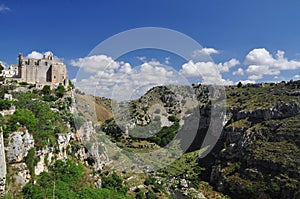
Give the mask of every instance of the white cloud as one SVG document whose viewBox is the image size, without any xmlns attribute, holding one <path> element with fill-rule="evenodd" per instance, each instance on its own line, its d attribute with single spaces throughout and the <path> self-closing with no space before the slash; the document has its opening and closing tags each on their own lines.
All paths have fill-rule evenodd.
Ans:
<svg viewBox="0 0 300 199">
<path fill-rule="evenodd" d="M 142 62 L 146 62 L 147 60 L 148 59 L 144 56 L 140 57 L 138 57 L 136 58 Z"/>
<path fill-rule="evenodd" d="M 257 75 L 252 75 L 248 76 L 249 80 L 254 81 L 254 80 L 258 80 L 263 78 L 263 75 L 261 74 Z"/>
<path fill-rule="evenodd" d="M 238 68 L 238 70 L 233 72 L 232 74 L 235 75 L 244 75 L 244 70 L 242 68 Z"/>
<path fill-rule="evenodd" d="M 5 5 L 3 4 L 1 4 L 0 7 L 0 13 L 10 11 L 11 9 Z"/>
<path fill-rule="evenodd" d="M 165 64 L 169 65 L 170 63 L 170 57 L 165 57 L 165 62 L 164 60 Z"/>
<path fill-rule="evenodd" d="M 218 54 L 219 52 L 219 51 L 213 48 L 201 48 L 203 49 L 199 49 L 194 51 L 192 56 L 195 57 L 196 57 L 204 55 Z"/>
<path fill-rule="evenodd" d="M 260 48 L 258 49 L 254 49 L 248 53 L 245 60 L 245 64 L 254 65 L 270 65 L 274 60 L 271 54 L 264 48 Z"/>
<path fill-rule="evenodd" d="M 249 67 L 248 65 L 247 71 L 246 69 L 247 74 L 252 75 L 279 75 L 280 73 L 280 71 L 275 69 L 273 69 L 266 65 L 250 65 Z"/>
<path fill-rule="evenodd" d="M 7 66 L 8 65 L 4 62 L 0 60 L 0 65 L 1 65 L 6 68 Z"/>
<path fill-rule="evenodd" d="M 235 66 L 240 64 L 240 62 L 236 59 L 232 58 L 234 59 L 232 59 L 228 61 L 223 63 L 219 63 L 217 66 L 218 70 L 221 72 L 228 72 L 230 68 L 234 67 Z"/>
<path fill-rule="evenodd" d="M 295 75 L 294 74 L 293 79 L 298 80 L 300 79 L 300 75 Z"/>
<path fill-rule="evenodd" d="M 33 51 L 26 56 L 26 57 L 31 58 L 38 59 L 42 59 L 44 54 L 36 51 Z"/>
<path fill-rule="evenodd" d="M 51 54 L 54 54 L 50 51 L 44 52 L 43 53 L 35 51 L 33 51 L 26 56 L 25 57 L 37 59 L 42 59 L 44 55 L 47 57 Z M 54 60 L 59 61 L 63 61 L 63 59 L 56 56 L 54 56 Z"/>
<path fill-rule="evenodd" d="M 284 51 L 282 51 L 278 50 L 274 58 L 265 48 L 260 48 L 258 49 L 254 49 L 246 56 L 245 63 L 249 65 L 246 71 L 249 76 L 249 79 L 255 80 L 262 79 L 264 74 L 265 75 L 279 75 L 282 70 L 294 70 L 300 68 L 300 61 L 290 60 L 288 60 L 285 56 L 285 55 Z"/>
<path fill-rule="evenodd" d="M 77 59 L 78 60 L 72 60 L 70 61 L 70 65 L 77 67 L 84 68 L 82 69 L 86 72 L 96 73 L 97 72 L 101 72 L 105 70 L 112 70 L 116 69 L 120 67 L 120 63 L 119 62 L 115 62 L 112 58 L 105 55 L 93 55 L 95 56 L 91 56 Z"/>
<path fill-rule="evenodd" d="M 138 98 L 151 88 L 158 85 L 165 85 L 182 83 L 186 80 L 181 76 L 173 68 L 164 66 L 154 59 L 137 67 L 133 67 L 128 63 L 114 61 L 112 58 L 104 55 L 97 55 L 97 56 L 81 58 L 76 60 L 72 60 L 70 64 L 81 68 L 76 78 L 76 82 L 74 82 L 77 88 L 87 93 L 99 95 L 107 97 L 111 97 L 118 100 L 122 100 Z M 107 67 L 108 64 L 112 67 Z"/>
<path fill-rule="evenodd" d="M 243 84 L 252 84 L 257 83 L 253 80 L 248 80 L 250 79 L 246 80 L 240 80 L 237 82 L 234 83 L 237 84 L 240 82 Z"/>
<path fill-rule="evenodd" d="M 211 61 L 205 62 L 200 62 L 194 63 L 193 61 L 189 61 L 189 62 L 182 65 L 182 68 L 179 73 L 187 77 L 201 77 L 206 84 L 222 84 L 222 85 L 226 84 L 230 84 L 234 83 L 230 80 L 224 80 L 222 77 L 221 73 L 226 72 L 227 72 L 233 67 L 240 64 L 240 62 L 236 59 L 232 59 L 228 61 L 223 63 L 219 63 L 217 64 Z"/>
<path fill-rule="evenodd" d="M 219 71 L 217 70 L 218 66 L 218 65 L 212 62 L 200 62 L 194 63 L 193 61 L 189 61 L 189 62 L 182 65 L 182 68 L 179 73 L 188 78 L 191 77 L 199 77 L 203 79 L 203 83 L 208 84 L 222 84 L 220 85 L 227 84 L 232 84 L 232 81 L 228 80 L 224 80 L 221 75 Z"/>
</svg>

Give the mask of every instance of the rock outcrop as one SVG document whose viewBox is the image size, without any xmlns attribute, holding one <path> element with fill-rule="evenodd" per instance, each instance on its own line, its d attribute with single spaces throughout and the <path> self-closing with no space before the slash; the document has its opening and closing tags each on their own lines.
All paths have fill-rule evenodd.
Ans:
<svg viewBox="0 0 300 199">
<path fill-rule="evenodd" d="M 272 108 L 255 110 L 246 112 L 240 111 L 235 108 L 231 109 L 233 115 L 231 120 L 225 127 L 222 133 L 222 142 L 224 146 L 218 151 L 214 151 L 214 155 L 212 168 L 210 172 L 210 182 L 214 185 L 217 190 L 230 195 L 234 198 L 245 198 L 243 197 L 254 198 L 264 197 L 271 198 L 288 198 L 295 199 L 300 197 L 300 183 L 298 180 L 300 177 L 300 173 L 298 169 L 300 165 L 299 155 L 299 143 L 297 139 L 300 132 L 300 127 L 297 122 L 300 118 L 299 113 L 299 106 L 296 104 L 279 104 Z"/>
<path fill-rule="evenodd" d="M 7 172 L 6 169 L 6 162 L 4 146 L 3 135 L 1 127 L 0 130 L 0 198 L 3 198 L 5 193 L 6 177 Z"/>
<path fill-rule="evenodd" d="M 100 141 L 96 131 L 91 121 L 87 121 L 80 127 L 77 133 L 80 140 L 84 145 L 86 150 L 87 151 L 78 151 L 82 154 L 80 156 L 84 158 L 84 159 L 95 171 L 99 170 L 103 168 L 103 166 L 110 163 L 109 158 L 107 152 L 106 146 Z"/>
<path fill-rule="evenodd" d="M 9 140 L 8 146 L 7 157 L 9 163 L 18 163 L 22 162 L 27 155 L 29 150 L 34 147 L 34 140 L 32 135 L 25 129 L 24 131 L 16 131 L 11 133 L 8 140 Z"/>
<path fill-rule="evenodd" d="M 296 115 L 299 111 L 300 107 L 296 104 L 279 104 L 273 108 L 263 109 L 259 109 L 251 111 L 240 111 L 235 115 L 235 119 L 238 120 L 240 120 L 246 118 L 262 119 L 264 120 L 277 119 L 289 117 Z"/>
</svg>

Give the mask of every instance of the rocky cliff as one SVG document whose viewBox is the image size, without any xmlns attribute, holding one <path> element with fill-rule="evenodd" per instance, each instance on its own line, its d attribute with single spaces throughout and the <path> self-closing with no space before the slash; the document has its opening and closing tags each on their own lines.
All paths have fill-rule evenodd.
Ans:
<svg viewBox="0 0 300 199">
<path fill-rule="evenodd" d="M 151 89 L 139 99 L 118 104 L 116 110 L 112 100 L 77 94 L 78 99 L 74 99 L 72 93 L 60 98 L 40 91 L 14 92 L 12 94 L 16 111 L 13 115 L 0 118 L 4 140 L 0 140 L 1 165 L 0 176 L 0 192 L 4 193 L 4 189 L 15 198 L 32 198 L 35 193 L 45 195 L 37 197 L 47 198 L 45 194 L 51 195 L 55 189 L 64 188 L 60 193 L 68 193 L 70 198 L 80 197 L 76 194 L 88 195 L 92 192 L 100 195 L 108 189 L 124 194 L 122 196 L 166 198 L 173 194 L 193 198 L 277 198 L 299 198 L 300 182 L 299 134 L 300 104 L 299 95 L 300 81 L 286 83 L 245 85 L 240 87 L 229 86 L 224 89 L 204 85 L 156 87 Z M 128 167 L 135 159 L 126 153 L 121 153 L 122 150 L 133 153 L 148 153 L 163 148 L 174 138 L 186 152 L 165 167 L 148 173 L 117 172 L 116 168 Z M 168 158 L 160 154 L 160 159 L 167 163 Z M 71 101 L 80 103 L 77 110 Z M 220 129 L 220 136 L 213 130 Z M 144 168 L 149 169 L 149 165 L 141 164 Z M 207 148 L 199 150 L 203 145 Z M 132 172 L 136 169 L 132 164 Z M 209 151 L 207 156 L 204 150 Z M 213 186 L 217 193 L 207 182 Z"/>
<path fill-rule="evenodd" d="M 222 134 L 219 144 L 208 157 L 199 160 L 199 164 L 207 168 L 207 172 L 201 175 L 213 184 L 217 190 L 228 194 L 234 198 L 300 198 L 300 184 L 299 180 L 300 174 L 299 170 L 300 164 L 299 149 L 300 143 L 299 139 L 300 131 L 299 118 L 300 120 L 299 103 L 299 98 L 294 94 L 292 98 L 290 93 L 295 93 L 299 87 L 300 81 L 277 84 L 265 84 L 264 87 L 260 87 L 255 89 L 249 86 L 245 86 L 242 88 L 229 88 L 227 93 L 229 97 L 228 104 L 235 105 L 228 108 L 231 118 L 224 128 Z M 244 94 L 248 94 L 247 99 Z"/>
<path fill-rule="evenodd" d="M 0 135 L 0 198 L 4 197 L 5 192 L 6 178 L 7 171 L 6 170 L 6 162 L 4 146 L 3 134 L 1 130 Z"/>
</svg>

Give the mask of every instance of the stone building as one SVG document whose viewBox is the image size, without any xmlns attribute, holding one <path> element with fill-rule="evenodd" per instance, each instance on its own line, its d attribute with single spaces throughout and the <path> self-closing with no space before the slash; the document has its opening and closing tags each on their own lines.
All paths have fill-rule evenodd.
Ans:
<svg viewBox="0 0 300 199">
<path fill-rule="evenodd" d="M 10 66 L 10 68 L 3 70 L 3 74 L 7 80 L 16 80 L 19 82 L 25 82 L 31 84 L 35 84 L 37 88 L 41 88 L 45 85 L 49 85 L 52 87 L 57 87 L 58 85 L 62 85 L 66 87 L 68 86 L 68 78 L 66 66 L 63 62 L 58 61 L 54 60 L 53 54 L 51 52 L 46 58 L 45 54 L 43 58 L 39 59 L 24 57 L 19 52 L 18 60 L 18 64 Z"/>
</svg>

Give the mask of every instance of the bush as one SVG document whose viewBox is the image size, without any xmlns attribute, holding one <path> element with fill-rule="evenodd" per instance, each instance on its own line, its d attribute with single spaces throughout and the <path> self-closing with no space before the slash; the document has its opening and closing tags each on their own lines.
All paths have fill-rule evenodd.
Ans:
<svg viewBox="0 0 300 199">
<path fill-rule="evenodd" d="M 66 91 L 64 87 L 65 86 L 59 85 L 56 90 L 57 91 L 55 91 L 57 96 L 61 98 L 62 97 L 63 97 Z"/>
<path fill-rule="evenodd" d="M 75 87 L 71 80 L 69 80 L 69 88 L 74 89 Z"/>
<path fill-rule="evenodd" d="M 272 181 L 269 186 L 268 189 L 272 197 L 273 196 L 275 198 L 277 198 L 279 196 L 280 192 L 280 187 L 276 182 Z"/>
<path fill-rule="evenodd" d="M 169 121 L 174 122 L 179 122 L 179 119 L 174 115 L 170 116 L 168 118 Z"/>
<path fill-rule="evenodd" d="M 52 102 L 52 101 L 56 101 L 58 98 L 56 96 L 48 95 L 44 95 L 42 98 L 43 101 Z"/>
<path fill-rule="evenodd" d="M 18 84 L 24 86 L 27 85 L 29 84 L 26 82 L 21 82 Z"/>
<path fill-rule="evenodd" d="M 157 197 L 156 195 L 153 191 L 149 191 L 146 195 L 147 195 L 147 199 L 158 199 L 158 195 Z"/>
<path fill-rule="evenodd" d="M 153 142 L 162 147 L 166 146 L 176 135 L 177 132 L 179 128 L 180 127 L 179 122 L 175 122 L 172 126 L 168 127 L 164 126 L 158 133 L 151 137 L 147 138 L 148 141 Z"/>
<path fill-rule="evenodd" d="M 144 183 L 146 186 L 153 185 L 155 183 L 156 179 L 152 177 L 150 177 L 146 179 Z"/>
<path fill-rule="evenodd" d="M 41 91 L 43 94 L 47 95 L 51 94 L 51 87 L 49 85 L 45 85 Z"/>
<path fill-rule="evenodd" d="M 32 111 L 25 109 L 17 109 L 14 114 L 10 117 L 10 120 L 12 124 L 20 123 L 21 125 L 26 126 L 29 131 L 32 132 L 34 131 L 39 121 L 35 116 Z"/>
<path fill-rule="evenodd" d="M 29 170 L 30 174 L 32 177 L 33 179 L 34 177 L 35 173 L 34 171 L 34 167 L 38 164 L 36 163 L 40 160 L 39 159 L 36 155 L 35 152 L 35 148 L 31 148 L 28 152 L 27 156 L 25 158 L 25 162 Z"/>
<path fill-rule="evenodd" d="M 0 108 L 1 112 L 3 110 L 8 110 L 11 106 L 11 102 L 7 100 L 0 99 Z"/>
<path fill-rule="evenodd" d="M 238 88 L 241 88 L 242 87 L 242 83 L 240 81 L 237 85 Z"/>
</svg>

